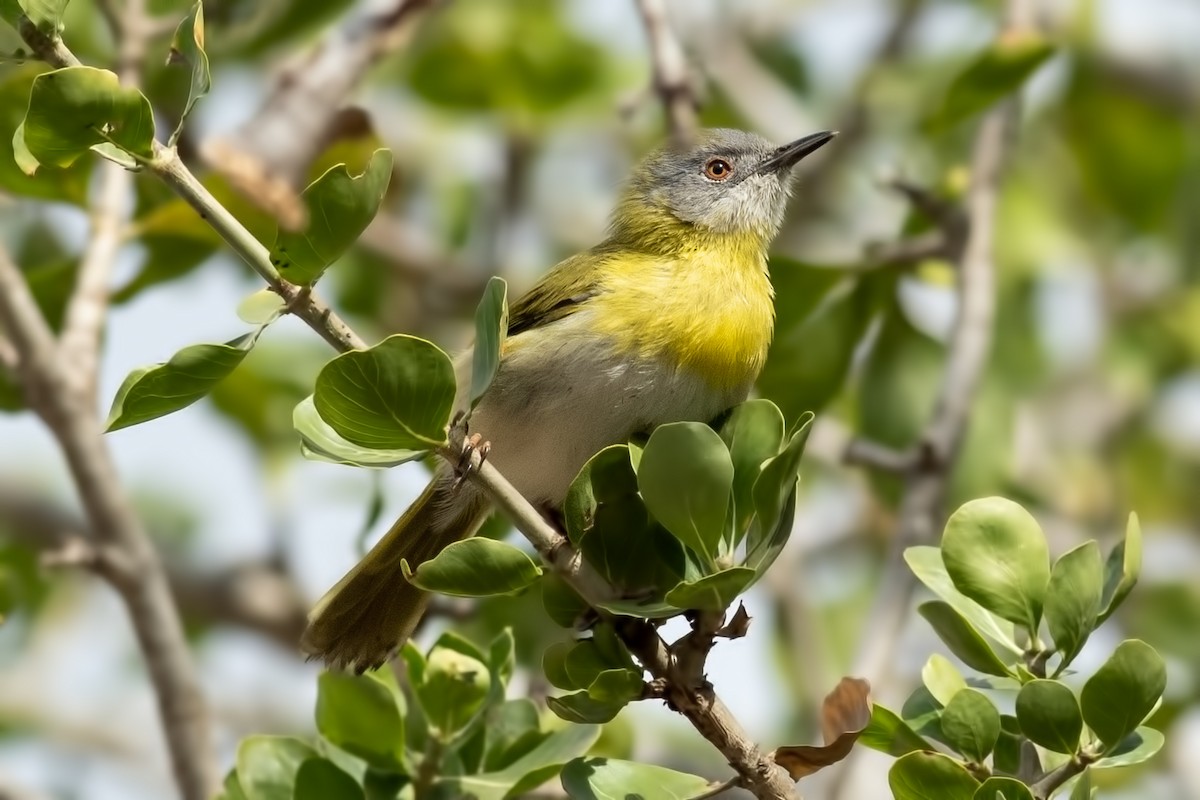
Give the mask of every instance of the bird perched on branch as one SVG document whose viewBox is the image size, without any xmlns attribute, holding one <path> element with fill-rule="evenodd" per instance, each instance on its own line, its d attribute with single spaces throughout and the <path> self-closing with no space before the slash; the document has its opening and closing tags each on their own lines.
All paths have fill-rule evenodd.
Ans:
<svg viewBox="0 0 1200 800">
<path fill-rule="evenodd" d="M 509 329 L 498 373 L 472 414 L 471 425 L 491 441 L 491 461 L 532 504 L 559 509 L 578 470 L 599 450 L 671 421 L 707 421 L 746 398 L 763 365 L 774 328 L 773 290 L 767 272 L 767 251 L 783 220 L 793 166 L 835 137 L 833 132 L 818 132 L 781 147 L 741 130 L 716 129 L 699 132 L 689 147 L 668 146 L 649 155 L 634 171 L 613 214 L 607 240 L 560 263 L 510 307 Z M 381 540 L 314 608 L 301 643 L 306 652 L 332 665 L 362 670 L 382 664 L 410 637 L 427 605 L 428 595 L 406 580 L 400 562 L 414 569 L 452 543 L 474 534 L 491 510 L 484 496 L 470 483 L 459 485 L 453 469 L 445 467 Z M 467 408 L 471 360 L 468 352 L 456 364 L 460 380 L 456 408 Z"/>
</svg>

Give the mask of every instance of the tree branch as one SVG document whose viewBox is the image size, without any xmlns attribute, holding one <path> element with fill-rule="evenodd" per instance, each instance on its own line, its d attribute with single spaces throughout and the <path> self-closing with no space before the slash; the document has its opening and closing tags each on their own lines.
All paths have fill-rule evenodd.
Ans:
<svg viewBox="0 0 1200 800">
<path fill-rule="evenodd" d="M 1075 756 L 1055 769 L 1047 773 L 1034 783 L 1029 786 L 1035 800 L 1047 800 L 1058 788 L 1077 775 L 1083 772 L 1092 761 Z"/>
<path fill-rule="evenodd" d="M 107 286 L 120 241 L 119 232 L 123 220 L 122 201 L 131 186 L 130 176 L 112 165 L 105 165 L 100 192 L 93 210 L 93 229 L 68 306 L 62 342 L 56 342 L 20 273 L 5 252 L 0 251 L 0 319 L 19 357 L 17 375 L 27 402 L 49 428 L 64 455 L 94 534 L 89 546 L 94 556 L 88 566 L 108 581 L 124 601 L 155 690 L 177 785 L 186 800 L 206 800 L 214 794 L 217 782 L 209 721 L 182 627 L 163 568 L 121 484 L 95 410 L 95 389 L 100 335 L 107 307 Z M 129 0 L 118 40 L 118 67 L 126 81 L 137 82 L 145 49 L 142 0 Z M 23 17 L 17 27 L 35 54 L 57 67 L 78 66 L 79 62 L 57 36 L 46 36 Z"/>
<path fill-rule="evenodd" d="M 959 262 L 958 313 L 951 337 L 946 367 L 930 418 L 908 463 L 895 466 L 908 466 L 898 528 L 887 564 L 899 565 L 904 548 L 933 540 L 936 536 L 946 489 L 965 433 L 969 413 L 988 361 L 992 338 L 995 307 L 993 252 L 996 202 L 1003 165 L 1018 112 L 1015 101 L 1007 101 L 984 117 L 974 143 L 971 172 L 972 182 L 967 201 L 969 230 Z M 866 644 L 855 673 L 877 678 L 887 669 L 901 624 L 907 614 L 914 581 L 905 569 L 889 569 L 869 616 L 869 629 L 863 640 Z M 859 456 L 866 451 L 867 445 L 857 444 Z"/>
<path fill-rule="evenodd" d="M 647 36 L 652 67 L 652 85 L 663 107 L 671 140 L 678 145 L 686 145 L 692 138 L 698 125 L 697 102 L 682 46 L 668 24 L 663 0 L 635 0 Z"/>
<path fill-rule="evenodd" d="M 197 211 L 241 258 L 281 296 L 290 312 L 302 319 L 339 352 L 366 348 L 366 344 L 319 296 L 285 281 L 271 263 L 269 252 L 234 216 L 217 201 L 183 163 L 176 150 L 154 143 L 154 157 L 148 167 Z"/>
<path fill-rule="evenodd" d="M 214 793 L 217 783 L 207 714 L 185 638 L 164 571 L 119 480 L 92 403 L 77 391 L 66 374 L 73 366 L 65 362 L 20 273 L 4 251 L 0 250 L 0 321 L 8 331 L 20 356 L 18 376 L 27 402 L 51 430 L 63 452 L 92 527 L 96 557 L 93 568 L 115 588 L 125 603 L 155 690 L 180 794 L 189 800 L 206 800 Z"/>
</svg>

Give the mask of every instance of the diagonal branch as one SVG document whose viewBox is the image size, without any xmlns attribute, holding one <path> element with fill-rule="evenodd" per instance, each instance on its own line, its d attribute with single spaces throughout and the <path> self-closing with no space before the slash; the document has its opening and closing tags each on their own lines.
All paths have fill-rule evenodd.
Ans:
<svg viewBox="0 0 1200 800">
<path fill-rule="evenodd" d="M 663 0 L 635 0 L 648 40 L 653 78 L 653 88 L 663 107 L 671 140 L 678 145 L 685 145 L 692 137 L 698 124 L 697 103 L 693 84 L 689 76 L 687 62 L 680 42 L 669 25 Z"/>
</svg>

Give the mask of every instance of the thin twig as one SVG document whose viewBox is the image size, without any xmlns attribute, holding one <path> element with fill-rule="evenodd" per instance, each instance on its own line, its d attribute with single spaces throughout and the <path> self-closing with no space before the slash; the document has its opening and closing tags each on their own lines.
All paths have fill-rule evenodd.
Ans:
<svg viewBox="0 0 1200 800">
<path fill-rule="evenodd" d="M 1077 775 L 1083 772 L 1092 761 L 1076 756 L 1043 776 L 1029 787 L 1036 800 L 1047 800 L 1055 790 Z"/>
<path fill-rule="evenodd" d="M 692 798 L 692 800 L 709 800 L 723 793 L 739 786 L 741 782 L 741 778 L 737 776 L 717 785 L 705 792 Z"/>
<path fill-rule="evenodd" d="M 155 143 L 154 156 L 148 168 L 173 189 L 207 221 L 236 253 L 282 297 L 291 313 L 302 319 L 332 346 L 342 352 L 354 349 L 365 349 L 366 344 L 315 292 L 307 292 L 283 279 L 271 263 L 269 252 L 235 217 L 216 200 L 183 163 L 176 151 Z"/>
<path fill-rule="evenodd" d="M 916 450 L 919 455 L 907 473 L 898 527 L 887 563 L 889 568 L 873 606 L 855 673 L 877 680 L 886 670 L 906 613 L 914 584 L 908 571 L 898 567 L 904 548 L 935 539 L 947 485 L 965 432 L 968 416 L 988 360 L 992 339 L 995 298 L 992 256 L 996 205 L 1002 167 L 1008 149 L 1011 127 L 1017 118 L 1015 101 L 1008 101 L 985 117 L 976 138 L 972 163 L 972 185 L 968 198 L 969 232 L 959 264 L 959 311 L 951 337 L 946 367 L 933 410 Z"/>
<path fill-rule="evenodd" d="M 698 123 L 696 95 L 681 44 L 669 25 L 663 0 L 635 0 L 647 36 L 653 73 L 653 87 L 663 107 L 670 137 L 677 145 L 686 145 L 694 135 Z"/>
<path fill-rule="evenodd" d="M 622 640 L 653 677 L 664 682 L 668 705 L 687 718 L 698 732 L 718 749 L 738 774 L 742 786 L 760 799 L 799 800 L 794 780 L 767 754 L 763 753 L 742 728 L 733 714 L 707 683 L 700 687 L 690 688 L 679 677 L 669 648 L 648 620 L 617 616 L 612 621 Z"/>
<path fill-rule="evenodd" d="M 958 313 L 951 334 L 946 366 L 930 417 L 911 457 L 880 458 L 883 450 L 860 443 L 855 445 L 857 458 L 871 451 L 873 459 L 892 467 L 905 467 L 903 492 L 897 529 L 889 549 L 883 580 L 869 612 L 853 674 L 864 675 L 876 686 L 891 671 L 895 651 L 904 628 L 916 583 L 912 575 L 903 567 L 903 551 L 911 546 L 933 541 L 944 514 L 944 499 L 966 430 L 969 413 L 987 364 L 991 347 L 996 299 L 993 256 L 997 201 L 1003 170 L 1019 116 L 1018 100 L 1010 98 L 985 115 L 975 137 L 971 162 L 971 183 L 966 200 L 966 231 L 958 264 Z M 830 796 L 841 797 L 849 770 L 842 771 L 839 784 Z"/>
</svg>

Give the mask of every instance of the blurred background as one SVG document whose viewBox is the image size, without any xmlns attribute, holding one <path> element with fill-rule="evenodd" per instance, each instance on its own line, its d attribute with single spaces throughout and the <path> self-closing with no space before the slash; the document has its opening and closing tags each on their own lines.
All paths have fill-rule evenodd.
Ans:
<svg viewBox="0 0 1200 800">
<path fill-rule="evenodd" d="M 1149 764 L 1101 775 L 1102 798 L 1200 799 L 1200 47 L 1200 4 L 1193 0 L 1036 0 L 1038 27 L 1058 48 L 1030 79 L 998 215 L 995 343 L 948 502 L 996 493 L 1021 501 L 1042 521 L 1056 555 L 1090 537 L 1111 545 L 1135 510 L 1147 535 L 1143 582 L 1076 663 L 1085 677 L 1123 637 L 1143 637 L 1169 659 L 1165 751 Z M 844 135 L 804 165 L 771 270 L 780 294 L 778 338 L 760 388 L 793 419 L 809 407 L 822 413 L 805 467 L 795 533 L 778 565 L 745 599 L 754 624 L 747 639 L 719 644 L 710 660 L 710 679 L 760 743 L 816 741 L 815 708 L 868 645 L 866 618 L 889 561 L 901 482 L 842 462 L 840 443 L 856 433 L 901 449 L 918 436 L 938 385 L 955 304 L 953 265 L 935 257 L 884 258 L 897 241 L 918 235 L 907 200 L 885 184 L 900 177 L 954 199 L 964 190 L 974 124 L 931 125 L 950 81 L 997 36 L 1002 4 L 981 0 L 667 0 L 670 23 L 684 46 L 705 124 L 744 127 L 781 142 L 826 127 Z M 407 43 L 375 65 L 357 100 L 397 162 L 384 212 L 320 288 L 370 341 L 397 330 L 422 334 L 453 350 L 467 343 L 470 314 L 489 275 L 504 275 L 517 294 L 556 261 L 603 238 L 608 211 L 633 160 L 663 137 L 662 109 L 651 88 L 647 41 L 634 3 L 615 0 L 445 0 L 414 24 Z M 122 474 L 168 563 L 217 725 L 224 769 L 243 735 L 311 731 L 317 666 L 303 663 L 294 645 L 307 610 L 421 489 L 426 473 L 417 463 L 380 474 L 301 460 L 290 414 L 331 352 L 297 320 L 283 318 L 212 397 L 180 413 L 108 436 Z M 0 377 L 0 796 L 4 798 L 162 798 L 174 793 L 154 705 L 121 602 L 89 574 L 39 566 L 38 544 L 80 528 L 79 506 L 52 438 Z M 106 340 L 100 391 L 105 408 L 127 372 L 196 342 L 224 342 L 246 331 L 234 308 L 260 281 L 222 249 L 200 221 L 151 178 L 139 177 Z M 179 146 L 198 170 L 203 142 L 236 134 L 273 91 L 275 74 L 362 11 L 349 1 L 217 0 L 204 3 L 214 90 L 199 106 Z M 67 171 L 51 189 L 29 187 L 12 165 L 10 141 L 38 65 L 0 61 L 0 239 L 18 259 L 54 320 L 85 238 L 89 162 Z M 514 625 L 523 669 L 513 689 L 545 694 L 538 666 L 543 647 L 568 635 L 545 618 L 534 592 L 518 598 L 440 604 L 420 636 L 427 643 L 449 624 L 482 641 L 502 625 Z M 721 761 L 685 722 L 653 703 L 630 706 L 604 731 L 605 751 L 717 776 Z M 887 644 L 887 673 L 873 676 L 878 701 L 896 706 L 918 682 L 922 663 L 942 646 L 915 612 Z M 885 799 L 888 758 L 868 753 L 805 782 L 807 798 Z M 65 40 L 86 63 L 109 64 L 112 43 L 93 3 L 77 0 L 68 5 Z M 159 113 L 175 120 L 186 96 L 186 71 L 163 67 L 168 35 L 153 41 L 144 88 Z M 273 225 L 243 202 L 229 201 L 238 214 L 269 236 Z M 188 3 L 151 0 L 153 14 L 182 19 Z M 3 29 L 0 53 L 16 50 L 15 33 Z"/>
</svg>

